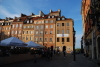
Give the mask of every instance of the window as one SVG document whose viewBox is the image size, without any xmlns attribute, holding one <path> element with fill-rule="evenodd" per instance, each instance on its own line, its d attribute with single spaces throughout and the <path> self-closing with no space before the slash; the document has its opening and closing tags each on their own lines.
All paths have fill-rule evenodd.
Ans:
<svg viewBox="0 0 100 67">
<path fill-rule="evenodd" d="M 52 31 L 50 31 L 50 34 L 52 34 Z"/>
<path fill-rule="evenodd" d="M 38 27 L 40 26 L 36 26 L 36 29 L 40 28 Z"/>
<path fill-rule="evenodd" d="M 46 25 L 46 28 L 48 28 L 48 25 Z"/>
<path fill-rule="evenodd" d="M 43 31 L 40 31 L 40 34 L 43 34 Z"/>
<path fill-rule="evenodd" d="M 50 28 L 53 28 L 53 25 L 50 25 Z"/>
<path fill-rule="evenodd" d="M 28 36 L 26 36 L 26 40 L 28 40 Z"/>
<path fill-rule="evenodd" d="M 60 30 L 57 30 L 57 34 L 60 34 Z"/>
<path fill-rule="evenodd" d="M 20 27 L 22 27 L 22 24 L 20 24 Z"/>
<path fill-rule="evenodd" d="M 43 26 L 41 26 L 41 29 L 43 29 Z"/>
<path fill-rule="evenodd" d="M 59 42 L 59 38 L 57 38 L 57 42 Z"/>
<path fill-rule="evenodd" d="M 45 38 L 45 42 L 47 42 L 47 38 Z"/>
<path fill-rule="evenodd" d="M 17 34 L 17 31 L 15 31 L 15 34 Z"/>
<path fill-rule="evenodd" d="M 32 40 L 32 36 L 31 35 L 30 40 Z"/>
<path fill-rule="evenodd" d="M 26 26 L 23 27 L 26 28 Z"/>
<path fill-rule="evenodd" d="M 14 34 L 14 31 L 12 31 L 12 34 Z"/>
<path fill-rule="evenodd" d="M 40 38 L 40 42 L 41 41 L 44 39 Z"/>
<path fill-rule="evenodd" d="M 50 23 L 53 23 L 53 20 L 50 20 Z"/>
<path fill-rule="evenodd" d="M 69 23 L 66 23 L 66 26 L 69 26 Z"/>
<path fill-rule="evenodd" d="M 34 33 L 32 32 L 34 31 L 30 31 L 30 34 Z"/>
<path fill-rule="evenodd" d="M 67 38 L 67 42 L 70 42 L 70 40 L 71 39 Z"/>
<path fill-rule="evenodd" d="M 45 22 L 46 23 L 48 23 L 47 19 Z"/>
<path fill-rule="evenodd" d="M 64 38 L 62 38 L 62 42 L 64 42 Z"/>
<path fill-rule="evenodd" d="M 7 33 L 10 34 L 10 32 Z"/>
<path fill-rule="evenodd" d="M 47 17 L 50 18 L 50 16 Z"/>
<path fill-rule="evenodd" d="M 27 27 L 30 28 L 30 26 Z"/>
<path fill-rule="evenodd" d="M 14 27 L 16 25 L 13 25 L 13 29 Z"/>
<path fill-rule="evenodd" d="M 30 24 L 31 23 L 34 21 L 30 20 Z"/>
<path fill-rule="evenodd" d="M 36 31 L 36 34 L 38 34 L 38 31 Z"/>
<path fill-rule="evenodd" d="M 69 34 L 70 34 L 70 30 L 67 30 L 66 33 Z"/>
<path fill-rule="evenodd" d="M 60 26 L 60 23 L 57 23 L 57 26 Z"/>
<path fill-rule="evenodd" d="M 60 18 L 57 19 L 60 20 Z"/>
<path fill-rule="evenodd" d="M 27 23 L 29 23 L 29 20 L 27 20 Z"/>
<path fill-rule="evenodd" d="M 62 18 L 62 20 L 65 20 L 65 18 Z"/>
<path fill-rule="evenodd" d="M 64 34 L 64 30 L 62 30 L 62 34 Z"/>
<path fill-rule="evenodd" d="M 21 31 L 19 31 L 19 34 L 21 34 Z"/>
<path fill-rule="evenodd" d="M 38 24 L 38 22 L 35 23 Z"/>
<path fill-rule="evenodd" d="M 34 28 L 34 26 L 31 27 Z"/>
<path fill-rule="evenodd" d="M 35 41 L 38 41 L 38 38 L 35 38 Z"/>
<path fill-rule="evenodd" d="M 62 23 L 62 26 L 64 26 L 64 23 Z"/>
<path fill-rule="evenodd" d="M 18 24 L 16 24 L 16 27 L 18 27 Z"/>
<path fill-rule="evenodd" d="M 46 32 L 45 30 L 45 34 L 48 34 L 47 30 Z"/>
<path fill-rule="evenodd" d="M 51 17 L 54 18 L 54 16 Z"/>
<path fill-rule="evenodd" d="M 50 38 L 50 42 L 52 42 L 52 38 Z"/>
</svg>

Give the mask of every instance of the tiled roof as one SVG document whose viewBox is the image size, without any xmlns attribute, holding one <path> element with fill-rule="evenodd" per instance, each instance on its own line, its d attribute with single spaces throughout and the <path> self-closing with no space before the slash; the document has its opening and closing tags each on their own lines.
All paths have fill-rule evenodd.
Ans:
<svg viewBox="0 0 100 67">
<path fill-rule="evenodd" d="M 18 21 L 22 22 L 27 18 L 25 17 L 19 17 L 21 18 L 14 19 L 13 23 L 14 22 L 19 22 L 16 20 L 21 19 Z"/>
</svg>

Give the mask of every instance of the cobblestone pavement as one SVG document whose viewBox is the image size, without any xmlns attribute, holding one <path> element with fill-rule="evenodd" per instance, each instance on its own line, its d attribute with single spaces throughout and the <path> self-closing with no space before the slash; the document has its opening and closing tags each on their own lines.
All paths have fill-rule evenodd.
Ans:
<svg viewBox="0 0 100 67">
<path fill-rule="evenodd" d="M 59 54 L 61 55 L 54 55 L 52 59 L 53 60 L 49 60 L 51 61 L 44 59 L 46 58 L 38 58 L 37 60 L 37 64 L 36 62 L 35 64 L 33 59 L 31 60 L 19 62 L 5 65 L 0 66 L 1 67 L 100 67 L 100 66 L 97 65 L 97 64 L 90 60 L 86 58 L 81 54 L 77 54 L 76 57 L 76 61 L 73 61 L 73 55 L 69 54 L 68 53 L 64 59 L 63 54 Z"/>
</svg>

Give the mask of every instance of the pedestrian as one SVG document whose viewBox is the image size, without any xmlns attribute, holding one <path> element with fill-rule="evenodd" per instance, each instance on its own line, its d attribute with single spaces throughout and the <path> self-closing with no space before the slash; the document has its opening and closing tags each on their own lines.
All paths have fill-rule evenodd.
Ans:
<svg viewBox="0 0 100 67">
<path fill-rule="evenodd" d="M 65 59 L 66 51 L 66 50 L 63 51 L 64 57 Z"/>
<path fill-rule="evenodd" d="M 34 63 L 37 63 L 36 58 L 36 49 L 34 52 Z"/>
</svg>

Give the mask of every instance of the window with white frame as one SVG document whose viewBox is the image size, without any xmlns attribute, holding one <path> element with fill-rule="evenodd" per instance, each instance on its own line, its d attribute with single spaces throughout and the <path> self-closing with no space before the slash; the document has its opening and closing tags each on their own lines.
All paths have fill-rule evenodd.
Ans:
<svg viewBox="0 0 100 67">
<path fill-rule="evenodd" d="M 38 22 L 35 23 L 38 24 Z"/>
<path fill-rule="evenodd" d="M 43 34 L 43 31 L 40 31 L 40 34 Z"/>
<path fill-rule="evenodd" d="M 40 26 L 36 26 L 36 29 L 40 28 L 38 27 Z"/>
<path fill-rule="evenodd" d="M 15 34 L 17 34 L 17 31 L 15 31 Z"/>
<path fill-rule="evenodd" d="M 60 18 L 57 19 L 60 20 Z"/>
<path fill-rule="evenodd" d="M 50 38 L 50 42 L 52 42 L 52 38 Z"/>
<path fill-rule="evenodd" d="M 20 27 L 22 27 L 22 24 L 20 24 Z"/>
<path fill-rule="evenodd" d="M 70 34 L 70 30 L 65 31 L 68 33 L 66 34 Z"/>
<path fill-rule="evenodd" d="M 47 24 L 45 28 L 48 28 L 48 26 Z"/>
<path fill-rule="evenodd" d="M 53 28 L 53 25 L 50 25 L 50 28 Z"/>
<path fill-rule="evenodd" d="M 26 40 L 28 40 L 28 36 L 26 36 Z"/>
<path fill-rule="evenodd" d="M 30 24 L 31 23 L 34 21 L 30 20 Z"/>
<path fill-rule="evenodd" d="M 52 31 L 50 31 L 50 34 L 52 34 Z"/>
<path fill-rule="evenodd" d="M 26 28 L 26 26 L 23 27 Z"/>
<path fill-rule="evenodd" d="M 60 23 L 57 23 L 57 26 L 60 26 Z"/>
<path fill-rule="evenodd" d="M 10 32 L 7 33 L 10 34 Z"/>
<path fill-rule="evenodd" d="M 51 17 L 54 18 L 54 16 Z"/>
<path fill-rule="evenodd" d="M 45 23 L 48 23 L 48 20 L 46 20 Z"/>
<path fill-rule="evenodd" d="M 62 20 L 65 20 L 65 18 L 62 18 Z"/>
<path fill-rule="evenodd" d="M 19 34 L 21 34 L 21 30 L 20 29 Z"/>
<path fill-rule="evenodd" d="M 13 25 L 13 29 L 14 27 L 16 25 Z"/>
<path fill-rule="evenodd" d="M 36 34 L 38 34 L 38 31 L 36 31 Z"/>
<path fill-rule="evenodd" d="M 12 34 L 14 34 L 14 31 L 12 31 Z"/>
<path fill-rule="evenodd" d="M 33 28 L 34 28 L 33 24 L 32 27 Z"/>
<path fill-rule="evenodd" d="M 27 23 L 29 23 L 29 20 L 27 20 Z"/>
<path fill-rule="evenodd" d="M 34 31 L 30 31 L 30 34 L 34 33 L 32 32 Z"/>
<path fill-rule="evenodd" d="M 35 38 L 35 41 L 38 41 L 38 38 Z"/>
<path fill-rule="evenodd" d="M 66 27 L 67 26 L 71 25 L 68 23 L 70 22 L 66 23 Z"/>
<path fill-rule="evenodd" d="M 50 23 L 53 23 L 53 20 L 50 20 Z"/>
<path fill-rule="evenodd" d="M 30 39 L 31 41 L 33 37 L 31 35 Z"/>
<path fill-rule="evenodd" d="M 64 34 L 64 30 L 62 30 L 62 34 Z"/>
<path fill-rule="evenodd" d="M 16 24 L 16 27 L 18 27 L 18 24 Z"/>
<path fill-rule="evenodd" d="M 30 28 L 30 26 L 27 27 Z"/>
</svg>

